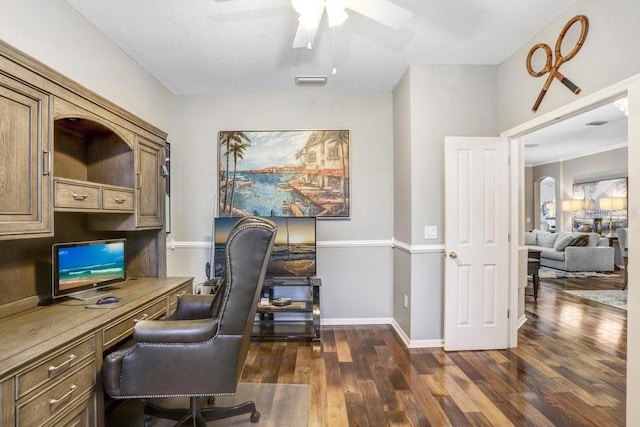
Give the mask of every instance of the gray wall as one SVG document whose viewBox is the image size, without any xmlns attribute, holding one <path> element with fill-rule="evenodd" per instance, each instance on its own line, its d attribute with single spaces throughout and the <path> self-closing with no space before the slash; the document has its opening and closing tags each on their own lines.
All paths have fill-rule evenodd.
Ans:
<svg viewBox="0 0 640 427">
<path fill-rule="evenodd" d="M 394 258 L 394 318 L 413 343 L 425 345 L 435 345 L 443 340 L 443 287 L 444 219 L 444 136 L 498 136 L 497 86 L 498 82 L 497 66 L 412 65 L 394 90 L 394 147 L 396 190 L 394 236 L 396 243 Z M 438 239 L 425 239 L 424 226 L 437 226 Z M 409 314 L 402 304 L 404 294 L 409 296 Z M 408 329 L 404 326 L 408 320 L 410 325 Z"/>
<path fill-rule="evenodd" d="M 389 93 L 330 94 L 319 91 L 318 93 L 222 94 L 207 96 L 176 96 L 169 133 L 172 144 L 172 230 L 169 237 L 168 270 L 170 274 L 196 276 L 196 283 L 204 279 L 204 265 L 211 255 L 209 248 L 217 187 L 218 144 L 217 135 L 220 130 L 333 129 L 349 129 L 351 137 L 351 219 L 320 219 L 317 224 L 318 250 L 318 275 L 324 280 L 321 292 L 323 322 L 389 322 L 392 316 L 392 296 L 390 284 L 392 280 L 391 244 L 393 236 L 393 170 L 392 97 Z"/>
</svg>

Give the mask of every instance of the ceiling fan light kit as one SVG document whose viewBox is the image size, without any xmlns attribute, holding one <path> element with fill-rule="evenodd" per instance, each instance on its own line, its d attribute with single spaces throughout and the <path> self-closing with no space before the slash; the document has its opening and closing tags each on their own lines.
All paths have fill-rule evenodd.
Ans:
<svg viewBox="0 0 640 427">
<path fill-rule="evenodd" d="M 335 27 L 345 22 L 349 16 L 346 9 L 367 17 L 372 20 L 396 30 L 401 28 L 412 18 L 413 13 L 386 0 L 291 0 L 292 6 L 299 15 L 299 25 L 293 43 L 293 48 L 309 47 L 314 41 L 323 15 L 326 10 L 329 27 Z"/>
</svg>

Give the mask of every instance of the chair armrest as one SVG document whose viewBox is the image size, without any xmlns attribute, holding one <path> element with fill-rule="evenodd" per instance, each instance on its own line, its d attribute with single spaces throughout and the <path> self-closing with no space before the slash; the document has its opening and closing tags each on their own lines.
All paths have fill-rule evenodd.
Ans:
<svg viewBox="0 0 640 427">
<path fill-rule="evenodd" d="M 207 294 L 201 295 L 186 294 L 179 296 L 176 310 L 173 315 L 169 316 L 167 320 L 183 320 L 194 319 L 211 318 L 212 316 L 215 298 L 215 295 Z"/>
<path fill-rule="evenodd" d="M 134 339 L 136 343 L 161 343 L 166 344 L 173 343 L 177 344 L 188 343 L 196 343 L 206 341 L 214 337 L 218 329 L 218 319 L 206 318 L 205 319 L 189 320 L 158 320 L 140 321 L 135 325 L 133 333 Z"/>
</svg>

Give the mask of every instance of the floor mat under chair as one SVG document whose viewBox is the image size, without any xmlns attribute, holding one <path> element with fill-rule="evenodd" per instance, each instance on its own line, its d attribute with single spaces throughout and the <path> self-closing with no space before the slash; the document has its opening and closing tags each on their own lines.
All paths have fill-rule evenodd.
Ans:
<svg viewBox="0 0 640 427">
<path fill-rule="evenodd" d="M 217 426 L 306 427 L 308 423 L 308 415 L 310 390 L 308 385 L 290 384 L 239 383 L 235 396 L 226 396 L 216 397 L 216 404 L 223 406 L 229 406 L 249 400 L 253 400 L 261 416 L 258 423 L 251 423 L 249 414 L 221 420 L 208 422 L 206 426 L 213 427 Z M 144 416 L 143 411 L 145 400 L 129 400 L 123 402 L 114 412 L 107 417 L 106 427 L 138 427 L 143 425 Z M 154 402 L 166 407 L 189 407 L 188 398 L 172 398 L 170 399 L 154 400 Z M 157 427 L 166 427 L 175 425 L 173 421 L 153 418 L 152 426 Z"/>
</svg>

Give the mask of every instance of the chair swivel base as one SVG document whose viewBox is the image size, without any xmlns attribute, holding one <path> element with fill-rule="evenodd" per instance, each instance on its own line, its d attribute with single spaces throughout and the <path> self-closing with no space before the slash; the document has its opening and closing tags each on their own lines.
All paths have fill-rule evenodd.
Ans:
<svg viewBox="0 0 640 427">
<path fill-rule="evenodd" d="M 227 418 L 244 414 L 251 414 L 250 421 L 256 424 L 260 418 L 260 413 L 256 409 L 254 401 L 249 401 L 230 407 L 206 407 L 199 410 L 197 397 L 190 397 L 190 409 L 182 408 L 165 408 L 152 403 L 147 403 L 144 408 L 145 418 L 145 427 L 151 426 L 151 417 L 167 419 L 178 422 L 174 426 L 193 425 L 193 419 L 197 427 L 206 427 L 206 422 Z M 188 420 L 192 422 L 187 424 Z"/>
</svg>

